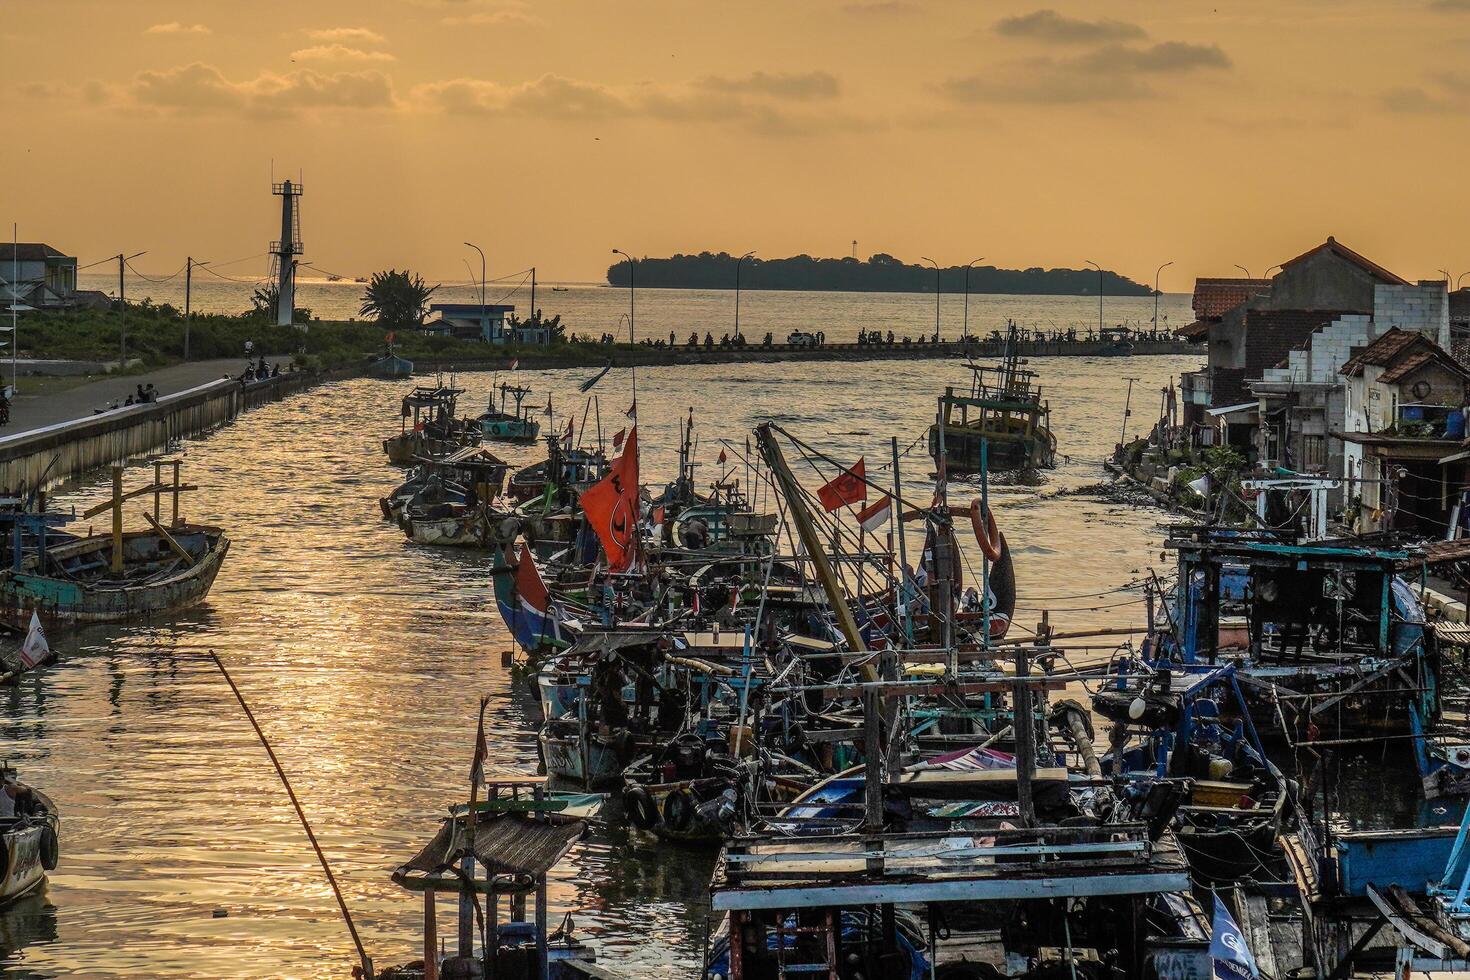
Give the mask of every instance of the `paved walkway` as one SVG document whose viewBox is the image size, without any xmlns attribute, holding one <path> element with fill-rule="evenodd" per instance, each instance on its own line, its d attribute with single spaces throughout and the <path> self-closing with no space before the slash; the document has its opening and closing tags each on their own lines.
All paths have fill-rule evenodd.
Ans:
<svg viewBox="0 0 1470 980">
<path fill-rule="evenodd" d="M 23 390 L 11 406 L 11 423 L 0 430 L 0 435 L 11 435 L 53 424 L 91 416 L 95 410 L 115 401 L 120 404 L 140 385 L 153 384 L 160 395 L 175 393 L 244 370 L 244 358 L 240 357 L 179 364 L 144 373 L 102 378 L 69 388 L 40 394 L 28 394 Z"/>
</svg>

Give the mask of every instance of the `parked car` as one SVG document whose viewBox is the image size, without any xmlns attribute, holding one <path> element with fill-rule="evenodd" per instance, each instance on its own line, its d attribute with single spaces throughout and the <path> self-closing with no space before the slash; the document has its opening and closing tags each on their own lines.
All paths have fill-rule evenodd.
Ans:
<svg viewBox="0 0 1470 980">
<path fill-rule="evenodd" d="M 819 340 L 816 334 L 802 331 L 792 331 L 788 336 L 786 341 L 788 345 L 799 347 L 805 347 L 810 348 L 819 346 Z"/>
</svg>

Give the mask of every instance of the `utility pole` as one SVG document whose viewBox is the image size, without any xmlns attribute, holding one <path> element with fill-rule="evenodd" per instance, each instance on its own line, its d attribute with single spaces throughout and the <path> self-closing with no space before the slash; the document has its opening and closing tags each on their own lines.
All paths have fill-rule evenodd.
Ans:
<svg viewBox="0 0 1470 980">
<path fill-rule="evenodd" d="M 1134 383 L 1140 379 L 1136 377 L 1128 377 L 1124 379 L 1128 382 L 1127 394 L 1125 397 L 1125 408 L 1119 446 L 1121 447 L 1126 444 L 1126 429 L 1128 420 L 1131 414 L 1131 389 Z"/>
<path fill-rule="evenodd" d="M 119 265 L 119 304 L 120 326 L 120 358 L 119 371 L 126 370 L 126 332 L 127 328 L 125 290 L 125 278 L 124 271 L 127 263 L 130 259 L 146 254 L 146 250 L 130 255 L 125 255 L 120 252 L 117 257 Z"/>
<path fill-rule="evenodd" d="M 184 360 L 188 361 L 190 357 L 191 296 L 192 270 L 194 260 L 189 255 L 186 260 L 185 324 L 183 354 Z"/>
</svg>

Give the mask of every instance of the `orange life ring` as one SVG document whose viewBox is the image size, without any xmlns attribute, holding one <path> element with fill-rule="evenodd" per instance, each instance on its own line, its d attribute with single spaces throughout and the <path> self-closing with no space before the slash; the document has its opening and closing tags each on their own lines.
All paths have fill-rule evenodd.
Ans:
<svg viewBox="0 0 1470 980">
<path fill-rule="evenodd" d="M 1001 537 L 993 514 L 978 498 L 973 500 L 970 508 L 972 524 L 977 541 L 982 551 L 989 560 L 998 562 L 1002 553 Z"/>
</svg>

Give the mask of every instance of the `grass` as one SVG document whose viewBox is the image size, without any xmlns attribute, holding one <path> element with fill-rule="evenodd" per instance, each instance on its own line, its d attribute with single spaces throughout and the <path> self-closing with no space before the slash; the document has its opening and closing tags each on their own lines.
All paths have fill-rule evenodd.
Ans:
<svg viewBox="0 0 1470 980">
<path fill-rule="evenodd" d="M 145 369 L 183 362 L 185 325 L 181 312 L 170 306 L 144 303 L 117 310 L 27 314 L 20 319 L 20 355 L 41 358 L 117 361 L 125 329 L 128 358 L 140 358 Z M 299 367 L 309 370 L 329 370 L 358 364 L 383 352 L 385 329 L 372 323 L 312 320 L 305 329 L 272 326 L 256 316 L 195 315 L 189 323 L 189 359 L 244 358 L 245 343 L 252 342 L 255 352 L 270 359 L 293 358 Z M 500 364 L 518 357 L 530 366 L 601 364 L 610 350 L 600 345 L 559 343 L 550 347 L 492 347 L 480 342 L 397 330 L 395 352 L 411 360 Z"/>
</svg>

